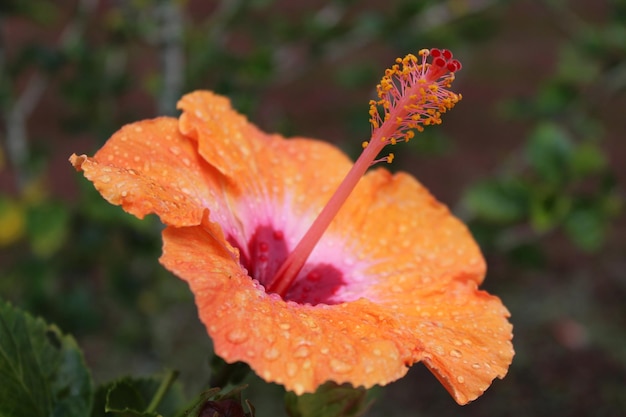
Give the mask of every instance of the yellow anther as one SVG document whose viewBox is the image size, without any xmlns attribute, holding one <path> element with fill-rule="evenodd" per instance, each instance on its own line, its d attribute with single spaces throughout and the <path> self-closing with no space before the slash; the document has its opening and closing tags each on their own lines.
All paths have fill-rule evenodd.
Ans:
<svg viewBox="0 0 626 417">
<path fill-rule="evenodd" d="M 387 163 L 391 164 L 394 158 L 395 157 L 393 153 L 391 153 L 387 156 L 386 160 L 387 158 Z"/>
<path fill-rule="evenodd" d="M 380 82 L 376 87 L 377 99 L 369 101 L 370 107 L 369 112 L 371 124 L 374 130 L 383 129 L 386 136 L 382 136 L 382 131 L 378 133 L 382 146 L 403 141 L 407 142 L 415 137 L 416 133 L 424 131 L 424 126 L 441 124 L 441 115 L 453 107 L 460 100 L 461 96 L 446 90 L 453 78 L 452 72 L 435 81 L 427 75 L 431 64 L 425 62 L 431 51 L 427 49 L 422 49 L 415 55 L 409 54 L 402 58 L 397 58 L 391 68 L 387 69 Z M 377 163 L 386 159 L 390 164 L 394 157 L 391 153 L 389 156 L 378 160 Z M 364 148 L 372 144 L 363 141 Z M 380 143 L 375 143 L 377 150 Z"/>
<path fill-rule="evenodd" d="M 364 149 L 368 146 L 369 142 L 367 141 L 363 141 L 362 144 L 362 148 Z"/>
</svg>

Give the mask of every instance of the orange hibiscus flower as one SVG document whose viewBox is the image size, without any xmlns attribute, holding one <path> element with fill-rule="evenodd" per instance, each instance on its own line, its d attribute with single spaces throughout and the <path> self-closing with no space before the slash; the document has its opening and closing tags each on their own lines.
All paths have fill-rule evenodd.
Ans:
<svg viewBox="0 0 626 417">
<path fill-rule="evenodd" d="M 264 380 L 279 383 L 298 394 L 313 391 L 327 380 L 367 387 L 386 384 L 403 376 L 411 365 L 422 360 L 461 405 L 478 397 L 496 377 L 504 377 L 513 355 L 508 311 L 498 298 L 477 289 L 485 274 L 485 261 L 467 229 L 415 179 L 404 173 L 392 174 L 380 167 L 363 174 L 372 163 L 392 160 L 392 155 L 375 160 L 383 146 L 411 139 L 413 130 L 440 122 L 440 116 L 461 98 L 447 89 L 460 65 L 448 51 L 423 50 L 420 59 L 410 55 L 389 69 L 378 88 L 379 99 L 371 102 L 372 137 L 355 165 L 336 148 L 322 141 L 265 134 L 232 109 L 226 98 L 201 90 L 184 96 L 178 104 L 183 113 L 179 119 L 164 117 L 123 126 L 93 157 L 72 155 L 70 162 L 88 178 L 109 202 L 140 218 L 155 212 L 164 223 L 162 264 L 189 284 L 217 354 L 229 362 L 244 361 Z"/>
</svg>

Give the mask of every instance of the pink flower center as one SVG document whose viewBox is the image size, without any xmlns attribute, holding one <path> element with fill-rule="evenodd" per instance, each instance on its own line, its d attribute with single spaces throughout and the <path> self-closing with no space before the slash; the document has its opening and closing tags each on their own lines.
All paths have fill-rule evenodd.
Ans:
<svg viewBox="0 0 626 417">
<path fill-rule="evenodd" d="M 246 251 L 232 236 L 228 239 L 231 244 L 240 249 L 240 263 L 248 272 L 251 277 L 267 288 L 275 274 L 288 257 L 289 251 L 283 232 L 275 229 L 271 226 L 259 226 L 247 243 Z M 322 303 L 329 304 L 336 304 L 342 301 L 332 298 L 340 288 L 346 284 L 341 270 L 329 263 L 307 263 L 298 279 L 292 283 L 283 297 L 286 300 L 304 304 L 316 305 Z"/>
</svg>

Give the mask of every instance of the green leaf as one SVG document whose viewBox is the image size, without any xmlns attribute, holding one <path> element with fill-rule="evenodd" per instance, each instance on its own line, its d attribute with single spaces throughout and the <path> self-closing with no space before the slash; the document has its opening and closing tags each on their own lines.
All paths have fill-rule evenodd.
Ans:
<svg viewBox="0 0 626 417">
<path fill-rule="evenodd" d="M 91 410 L 93 390 L 90 374 L 85 365 L 81 351 L 72 337 L 63 335 L 58 328 L 15 308 L 9 304 L 0 300 L 0 373 L 2 380 L 0 387 L 0 415 L 15 417 L 57 417 L 87 416 Z"/>
<path fill-rule="evenodd" d="M 574 83 L 585 83 L 594 81 L 598 76 L 600 69 L 597 61 L 590 59 L 579 45 L 575 44 L 567 44 L 562 48 L 558 62 L 558 77 L 562 80 Z"/>
<path fill-rule="evenodd" d="M 373 390 L 367 390 L 361 387 L 354 388 L 346 384 L 339 385 L 329 382 L 317 388 L 319 389 L 313 394 L 305 394 L 298 396 L 291 392 L 286 393 L 285 401 L 287 412 L 290 417 L 355 417 L 364 415 L 373 401 Z"/>
<path fill-rule="evenodd" d="M 530 207 L 530 222 L 535 231 L 540 232 L 544 232 L 560 225 L 571 209 L 572 200 L 568 195 L 556 194 L 551 194 L 547 195 L 539 189 L 533 194 Z"/>
<path fill-rule="evenodd" d="M 67 207 L 61 203 L 53 202 L 45 202 L 44 204 L 29 207 L 27 214 L 27 229 L 34 252 L 40 256 L 45 257 L 52 255 L 55 252 L 63 245 L 67 236 L 69 224 L 69 213 Z"/>
<path fill-rule="evenodd" d="M 541 180 L 549 183 L 553 185 L 560 185 L 567 181 L 568 169 L 572 152 L 572 143 L 568 133 L 555 124 L 546 121 L 545 123 L 539 124 L 529 138 L 526 150 L 526 154 L 529 163 Z"/>
<path fill-rule="evenodd" d="M 571 159 L 571 164 L 573 173 L 580 177 L 585 177 L 585 176 L 598 173 L 605 169 L 607 165 L 607 161 L 604 152 L 596 145 L 592 143 L 578 145 L 575 149 Z"/>
<path fill-rule="evenodd" d="M 581 207 L 571 211 L 565 222 L 564 227 L 567 234 L 578 247 L 586 251 L 595 251 L 599 249 L 604 242 L 606 231 L 606 220 L 600 208 L 596 207 Z"/>
<path fill-rule="evenodd" d="M 510 223 L 521 220 L 526 214 L 528 210 L 528 192 L 525 186 L 521 182 L 512 180 L 489 180 L 477 183 L 471 186 L 466 192 L 463 199 L 464 204 L 473 214 L 479 218 L 490 222 L 499 223 Z"/>
<path fill-rule="evenodd" d="M 99 387 L 96 393 L 92 417 L 142 417 L 173 416 L 186 405 L 180 384 L 173 382 L 177 375 L 172 371 L 163 375 L 141 378 L 125 377 Z"/>
<path fill-rule="evenodd" d="M 223 387 L 229 384 L 236 385 L 240 385 L 250 372 L 250 368 L 245 362 L 237 362 L 230 364 L 226 362 L 220 357 L 214 354 L 210 360 L 211 376 L 209 383 L 213 387 Z"/>
</svg>

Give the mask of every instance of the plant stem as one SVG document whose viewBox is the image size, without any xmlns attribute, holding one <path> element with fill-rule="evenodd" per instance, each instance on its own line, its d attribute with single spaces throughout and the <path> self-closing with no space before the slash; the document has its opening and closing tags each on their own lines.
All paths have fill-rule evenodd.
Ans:
<svg viewBox="0 0 626 417">
<path fill-rule="evenodd" d="M 163 399 L 169 389 L 178 376 L 178 372 L 173 370 L 169 370 L 166 374 L 146 410 L 145 409 L 145 413 L 151 413 L 156 411 L 156 409 Z"/>
</svg>

